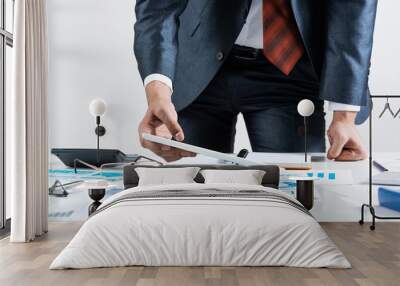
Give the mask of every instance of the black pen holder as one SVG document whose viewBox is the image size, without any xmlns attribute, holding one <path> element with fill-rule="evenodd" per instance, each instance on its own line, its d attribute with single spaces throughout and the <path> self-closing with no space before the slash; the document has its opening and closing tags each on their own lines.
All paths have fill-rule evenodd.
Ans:
<svg viewBox="0 0 400 286">
<path fill-rule="evenodd" d="M 308 210 L 310 210 L 313 208 L 314 198 L 314 180 L 310 179 L 311 180 L 297 180 L 296 183 L 296 196 L 298 201 L 302 203 L 304 207 Z"/>
</svg>

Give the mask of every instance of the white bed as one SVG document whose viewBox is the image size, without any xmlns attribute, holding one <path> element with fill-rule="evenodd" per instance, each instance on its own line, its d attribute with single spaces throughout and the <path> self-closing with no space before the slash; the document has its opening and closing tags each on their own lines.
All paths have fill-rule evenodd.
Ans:
<svg viewBox="0 0 400 286">
<path fill-rule="evenodd" d="M 307 211 L 300 208 L 298 202 L 274 189 L 260 186 L 231 184 L 202 184 L 194 183 L 160 186 L 145 186 L 128 189 L 107 199 L 95 214 L 87 220 L 73 239 L 51 264 L 50 269 L 108 267 L 135 265 L 158 266 L 278 266 L 350 268 L 350 264 L 313 217 Z M 203 196 L 177 195 L 170 197 L 147 197 L 145 192 L 158 193 L 168 192 L 177 190 L 183 193 L 197 192 L 201 194 L 220 192 L 234 193 L 240 191 L 241 196 Z M 266 192 L 268 198 L 251 196 L 251 191 Z"/>
</svg>

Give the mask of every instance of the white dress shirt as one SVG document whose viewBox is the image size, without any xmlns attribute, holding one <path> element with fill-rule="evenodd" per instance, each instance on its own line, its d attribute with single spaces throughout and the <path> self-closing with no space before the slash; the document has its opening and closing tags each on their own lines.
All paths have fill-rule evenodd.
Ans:
<svg viewBox="0 0 400 286">
<path fill-rule="evenodd" d="M 262 6 L 263 0 L 253 0 L 245 23 L 237 39 L 236 40 L 235 44 L 243 46 L 250 47 L 258 49 L 263 49 L 263 34 L 262 11 Z M 328 101 L 328 109 L 331 111 L 353 111 L 357 112 L 360 110 L 360 106 L 346 104 Z M 154 73 L 156 74 L 151 74 L 144 79 L 144 84 L 145 86 L 149 83 L 155 80 L 161 81 L 173 90 L 173 85 L 172 80 L 168 77 L 164 75 Z"/>
</svg>

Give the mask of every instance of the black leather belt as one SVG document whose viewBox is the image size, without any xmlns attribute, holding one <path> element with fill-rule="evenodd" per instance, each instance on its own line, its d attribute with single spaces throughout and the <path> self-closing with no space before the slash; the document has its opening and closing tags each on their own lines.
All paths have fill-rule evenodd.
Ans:
<svg viewBox="0 0 400 286">
<path fill-rule="evenodd" d="M 237 58 L 249 60 L 254 60 L 261 56 L 263 56 L 263 50 L 261 49 L 257 49 L 249 47 L 244 46 L 234 45 L 233 49 L 232 50 L 231 55 Z"/>
</svg>

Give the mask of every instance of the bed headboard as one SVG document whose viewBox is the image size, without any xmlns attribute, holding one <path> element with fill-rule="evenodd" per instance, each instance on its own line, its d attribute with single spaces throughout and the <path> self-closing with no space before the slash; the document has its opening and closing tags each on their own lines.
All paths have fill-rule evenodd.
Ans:
<svg viewBox="0 0 400 286">
<path fill-rule="evenodd" d="M 128 165 L 124 167 L 123 173 L 123 177 L 124 189 L 135 187 L 138 185 L 139 178 L 134 168 L 140 167 L 155 168 L 166 168 L 189 167 L 199 167 L 202 169 L 209 169 L 232 170 L 245 170 L 254 169 L 267 171 L 263 178 L 262 183 L 263 186 L 270 187 L 277 189 L 279 185 L 280 173 L 279 167 L 275 165 L 258 165 L 250 166 L 226 165 L 218 164 L 209 165 L 203 164 L 181 165 L 175 164 L 177 165 L 147 166 L 149 165 Z M 193 179 L 199 183 L 203 183 L 204 179 L 200 173 Z"/>
</svg>

